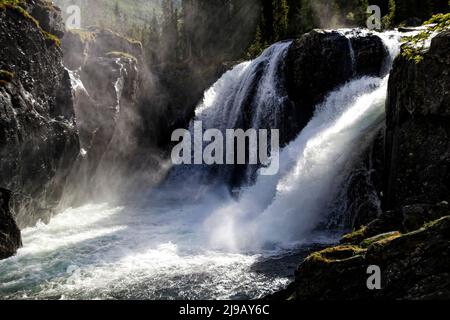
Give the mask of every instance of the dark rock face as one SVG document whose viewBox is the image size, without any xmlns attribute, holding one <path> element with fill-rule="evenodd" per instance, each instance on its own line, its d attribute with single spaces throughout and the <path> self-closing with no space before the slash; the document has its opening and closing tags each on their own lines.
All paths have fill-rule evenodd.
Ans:
<svg viewBox="0 0 450 320">
<path fill-rule="evenodd" d="M 4 189 L 0 188 L 0 259 L 4 259 L 9 257 L 15 254 L 18 248 L 22 245 L 21 240 L 21 236 L 19 228 L 17 226 L 13 216 L 10 210 L 11 191 Z"/>
<path fill-rule="evenodd" d="M 24 2 L 28 12 L 38 21 L 41 28 L 46 31 L 54 35 L 59 38 L 61 38 L 64 36 L 65 28 L 62 18 L 61 11 L 59 8 L 50 4 L 44 0 L 31 0 Z"/>
<path fill-rule="evenodd" d="M 52 215 L 52 210 L 59 201 L 67 176 L 79 152 L 79 144 L 75 121 L 69 75 L 62 64 L 62 53 L 55 43 L 47 42 L 42 30 L 30 19 L 12 9 L 0 10 L 0 43 L 2 43 L 0 58 L 0 70 L 6 70 L 14 75 L 11 81 L 0 86 L 0 179 L 1 187 L 21 193 L 15 193 L 14 209 L 19 226 L 33 225 L 39 219 L 46 220 Z M 55 30 L 55 25 L 48 21 L 49 30 Z M 39 1 L 33 1 L 28 4 L 43 4 Z M 49 11 L 49 15 L 53 15 L 53 11 Z"/>
<path fill-rule="evenodd" d="M 418 64 L 408 61 L 403 56 L 397 59 L 390 79 L 387 110 L 386 165 L 386 208 L 394 208 L 417 203 L 434 203 L 450 200 L 450 93 L 449 89 L 450 79 L 450 31 L 446 31 L 435 37 L 428 52 L 424 54 L 424 60 Z"/>
<path fill-rule="evenodd" d="M 287 58 L 287 76 L 289 97 L 295 102 L 295 108 L 289 116 L 292 129 L 284 139 L 288 142 L 293 139 L 310 120 L 314 112 L 314 107 L 321 102 L 330 91 L 343 84 L 354 76 L 379 76 L 382 71 L 383 61 L 388 54 L 380 38 L 373 35 L 357 36 L 350 39 L 338 32 L 330 32 L 319 30 L 314 30 L 294 42 L 289 51 Z"/>
</svg>

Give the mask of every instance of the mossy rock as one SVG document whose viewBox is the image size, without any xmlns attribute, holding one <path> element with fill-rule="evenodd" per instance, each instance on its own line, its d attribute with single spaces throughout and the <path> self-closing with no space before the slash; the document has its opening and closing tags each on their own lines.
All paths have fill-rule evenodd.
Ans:
<svg viewBox="0 0 450 320">
<path fill-rule="evenodd" d="M 46 41 L 49 45 L 55 45 L 60 47 L 61 41 L 58 37 L 42 29 L 38 20 L 31 15 L 25 8 L 22 0 L 0 0 L 0 11 L 10 10 L 20 15 L 24 18 L 33 23 L 37 27 L 44 37 Z M 53 8 L 50 3 L 47 9 Z"/>
<path fill-rule="evenodd" d="M 444 14 L 440 14 L 434 15 L 431 19 L 425 22 L 426 29 L 413 36 L 404 37 L 404 41 L 405 43 L 402 47 L 401 55 L 408 60 L 417 63 L 422 62 L 424 58 L 424 54 L 427 50 L 426 45 L 433 33 L 439 32 L 450 29 L 450 13 Z"/>
<path fill-rule="evenodd" d="M 363 248 L 367 248 L 374 244 L 378 245 L 382 245 L 402 236 L 401 232 L 396 231 L 395 232 L 391 232 L 382 234 L 366 239 L 361 242 L 361 247 Z"/>
<path fill-rule="evenodd" d="M 366 250 L 360 247 L 351 245 L 341 245 L 343 246 L 338 246 L 325 249 L 321 251 L 312 254 L 305 260 L 312 262 L 327 263 L 325 264 L 332 263 L 338 261 L 343 261 L 365 253 Z"/>
<path fill-rule="evenodd" d="M 366 237 L 367 232 L 367 228 L 368 227 L 364 226 L 359 229 L 343 236 L 341 242 L 341 243 L 346 244 L 358 244 L 362 242 Z"/>
</svg>

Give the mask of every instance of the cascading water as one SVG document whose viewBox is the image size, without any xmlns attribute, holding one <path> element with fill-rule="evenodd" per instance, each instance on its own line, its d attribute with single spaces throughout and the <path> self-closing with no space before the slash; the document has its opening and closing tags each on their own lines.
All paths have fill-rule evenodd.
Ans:
<svg viewBox="0 0 450 320">
<path fill-rule="evenodd" d="M 205 92 L 203 101 L 196 109 L 194 121 L 201 121 L 205 129 L 212 128 L 220 130 L 225 136 L 225 130 L 230 128 L 255 129 L 265 129 L 278 128 L 282 125 L 280 120 L 284 107 L 290 104 L 283 76 L 285 65 L 285 58 L 291 42 L 287 41 L 274 44 L 270 47 L 259 57 L 252 61 L 243 62 L 224 74 L 212 87 Z M 196 184 L 211 185 L 211 177 L 219 183 L 229 183 L 232 175 L 236 172 L 236 167 L 228 166 L 222 166 L 213 173 L 210 166 L 188 166 L 174 170 L 173 177 L 168 181 L 179 185 L 178 181 L 191 181 Z M 258 166 L 247 165 L 245 170 L 238 172 L 244 175 L 242 183 L 250 184 Z M 191 130 L 192 136 L 194 129 L 192 123 Z"/>
<path fill-rule="evenodd" d="M 88 298 L 155 298 L 205 298 L 251 298 L 260 297 L 286 285 L 301 254 L 296 258 L 294 263 L 273 262 L 274 257 L 289 257 L 285 248 L 293 249 L 293 245 L 330 241 L 328 233 L 311 240 L 313 230 L 327 215 L 328 210 L 351 169 L 354 161 L 369 142 L 383 121 L 387 84 L 386 76 L 382 78 L 366 77 L 353 80 L 329 94 L 323 103 L 317 107 L 314 117 L 300 135 L 281 152 L 279 174 L 275 176 L 257 176 L 254 184 L 243 191 L 238 200 L 231 198 L 223 185 L 209 192 L 199 201 L 185 202 L 176 191 L 192 189 L 196 179 L 184 181 L 183 168 L 172 179 L 172 189 L 165 188 L 142 203 L 115 208 L 106 205 L 89 205 L 76 209 L 69 209 L 57 216 L 47 225 L 41 224 L 23 231 L 24 246 L 15 257 L 0 262 L 0 298 Z M 289 42 L 274 44 L 258 59 L 240 64 L 223 76 L 205 95 L 205 99 L 197 111 L 197 119 L 202 120 L 206 128 L 234 128 L 242 125 L 256 128 L 277 127 L 278 117 L 288 99 L 278 76 Z M 392 33 L 379 35 L 390 50 L 389 66 L 399 47 L 399 34 Z M 243 109 L 250 118 L 242 119 Z"/>
</svg>

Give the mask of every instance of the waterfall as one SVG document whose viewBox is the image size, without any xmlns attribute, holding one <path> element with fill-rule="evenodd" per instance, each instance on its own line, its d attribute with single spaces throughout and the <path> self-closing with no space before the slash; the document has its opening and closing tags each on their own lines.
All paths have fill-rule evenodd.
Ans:
<svg viewBox="0 0 450 320">
<path fill-rule="evenodd" d="M 381 127 L 385 116 L 385 102 L 389 77 L 386 72 L 383 77 L 365 77 L 354 79 L 329 94 L 323 103 L 317 106 L 314 116 L 306 127 L 281 153 L 281 170 L 277 176 L 258 176 L 254 185 L 246 189 L 238 200 L 232 201 L 215 210 L 204 223 L 212 246 L 234 250 L 250 249 L 277 244 L 291 245 L 309 238 L 319 223 L 327 219 L 333 210 L 330 206 L 342 188 L 354 165 Z M 400 35 L 397 31 L 380 35 L 389 52 L 386 64 L 386 71 L 390 69 L 393 60 L 399 51 Z M 239 72 L 246 65 L 240 65 L 232 72 Z"/>
<path fill-rule="evenodd" d="M 215 128 L 225 133 L 225 129 L 241 128 L 245 130 L 250 128 L 257 129 L 281 128 L 281 117 L 284 107 L 290 104 L 284 78 L 285 58 L 291 42 L 287 41 L 274 44 L 263 52 L 261 56 L 252 61 L 243 62 L 227 72 L 210 88 L 205 92 L 203 100 L 196 109 L 195 118 L 191 124 L 190 131 L 194 135 L 193 125 L 194 121 L 201 121 L 205 129 Z M 251 183 L 258 167 L 254 165 L 247 165 L 243 171 L 235 172 L 240 169 L 232 166 L 221 166 L 220 168 L 208 166 L 189 166 L 175 169 L 170 180 L 179 186 L 181 180 L 183 185 L 189 184 L 204 185 L 209 190 L 212 184 L 212 180 L 219 184 L 224 183 L 230 183 L 233 174 L 239 175 L 244 185 Z M 192 191 L 183 189 L 183 193 Z"/>
<path fill-rule="evenodd" d="M 262 55 L 253 61 L 241 63 L 226 73 L 205 93 L 203 101 L 196 110 L 196 120 L 202 121 L 206 127 L 220 129 L 237 128 L 243 125 L 257 129 L 265 127 L 274 128 L 278 125 L 277 121 L 284 101 L 288 99 L 280 74 L 283 67 L 286 54 L 291 42 L 283 42 L 275 44 L 264 51 Z M 244 111 L 249 114 L 249 119 L 244 119 Z"/>
</svg>

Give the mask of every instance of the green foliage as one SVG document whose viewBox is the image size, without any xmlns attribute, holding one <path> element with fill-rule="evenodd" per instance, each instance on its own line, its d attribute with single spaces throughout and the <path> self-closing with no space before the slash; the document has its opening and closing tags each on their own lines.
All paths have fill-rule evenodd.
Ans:
<svg viewBox="0 0 450 320">
<path fill-rule="evenodd" d="M 394 23 L 395 16 L 396 12 L 396 4 L 395 0 L 389 0 L 389 13 L 383 17 L 382 22 L 384 28 L 386 29 L 393 28 L 395 24 Z"/>
<path fill-rule="evenodd" d="M 282 39 L 287 35 L 289 22 L 288 16 L 289 12 L 289 7 L 286 0 L 273 0 L 273 28 L 274 36 L 273 34 L 274 41 L 278 41 Z"/>
<path fill-rule="evenodd" d="M 257 28 L 254 42 L 252 44 L 249 48 L 246 54 L 248 59 L 253 59 L 260 55 L 267 47 L 268 46 L 267 42 L 263 42 L 261 30 L 260 26 L 257 26 Z"/>
<path fill-rule="evenodd" d="M 423 59 L 423 54 L 426 50 L 426 44 L 429 40 L 433 33 L 442 31 L 450 28 L 450 13 L 445 14 L 439 14 L 435 15 L 429 20 L 423 24 L 427 26 L 425 30 L 417 34 L 417 35 L 405 37 L 403 40 L 405 44 L 402 48 L 402 56 L 410 61 L 414 61 L 416 63 L 420 63 Z"/>
<path fill-rule="evenodd" d="M 384 28 L 395 28 L 393 27 L 404 25 L 407 20 L 414 19 L 423 22 L 433 15 L 440 13 L 448 13 L 450 10 L 450 2 L 448 3 L 444 0 L 389 0 L 389 8 L 386 14 L 384 14 L 383 23 Z"/>
</svg>

